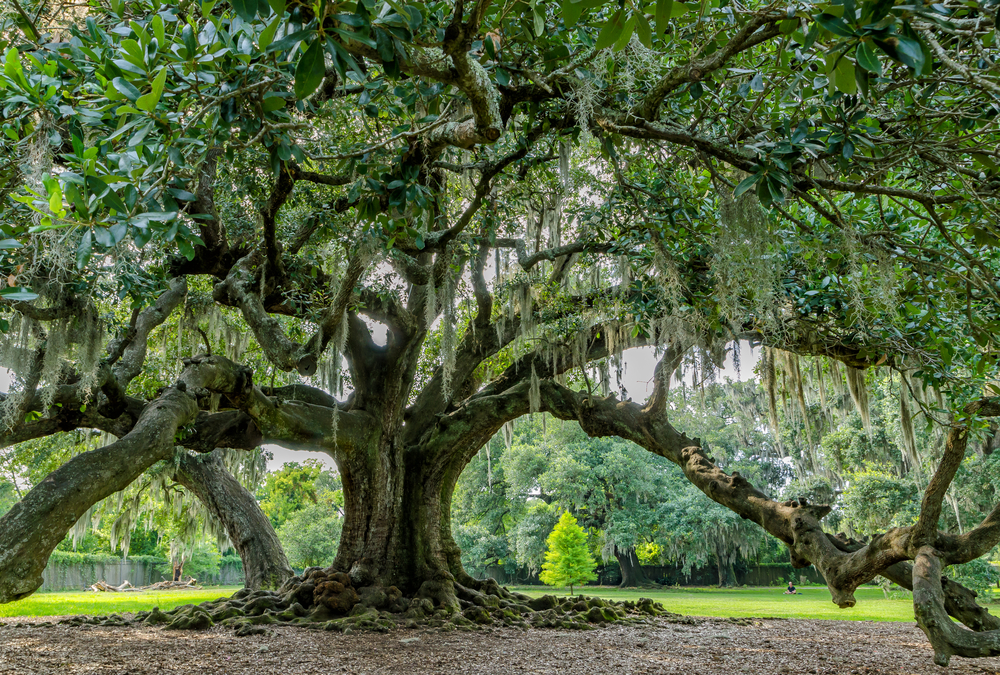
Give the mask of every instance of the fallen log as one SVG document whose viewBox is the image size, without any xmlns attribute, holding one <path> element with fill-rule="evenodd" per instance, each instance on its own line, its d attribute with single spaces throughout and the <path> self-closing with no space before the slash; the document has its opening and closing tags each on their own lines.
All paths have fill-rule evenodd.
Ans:
<svg viewBox="0 0 1000 675">
<path fill-rule="evenodd" d="M 134 588 L 127 579 L 119 586 L 113 586 L 102 580 L 89 587 L 88 591 L 99 592 L 121 592 L 127 589 L 134 589 Z"/>
<path fill-rule="evenodd" d="M 133 587 L 128 580 L 119 586 L 113 586 L 102 580 L 97 582 L 88 588 L 87 591 L 98 592 L 141 592 L 151 590 L 202 590 L 202 586 L 197 585 L 197 580 L 194 578 L 190 578 L 186 581 L 164 581 L 138 588 Z"/>
<path fill-rule="evenodd" d="M 143 587 L 142 590 L 166 590 L 183 589 L 200 590 L 203 588 L 197 585 L 197 579 L 191 578 L 187 581 L 166 581 L 160 582 Z"/>
</svg>

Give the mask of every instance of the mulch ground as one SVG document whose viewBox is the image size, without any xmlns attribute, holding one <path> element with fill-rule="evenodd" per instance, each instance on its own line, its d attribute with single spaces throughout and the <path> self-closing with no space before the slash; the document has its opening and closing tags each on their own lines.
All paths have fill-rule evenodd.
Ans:
<svg viewBox="0 0 1000 675">
<path fill-rule="evenodd" d="M 207 675 L 420 674 L 631 674 L 766 675 L 819 674 L 912 675 L 923 674 L 952 675 L 981 674 L 1000 675 L 1000 658 L 966 660 L 955 658 L 947 670 L 933 666 L 930 646 L 914 624 L 834 621 L 701 619 L 689 624 L 652 620 L 648 625 L 612 626 L 589 631 L 490 629 L 474 632 L 441 632 L 429 630 L 399 630 L 384 634 L 366 633 L 341 634 L 277 626 L 264 635 L 240 638 L 221 626 L 202 632 L 122 627 L 12 626 L 24 619 L 6 619 L 0 627 L 0 675 L 73 674 L 103 675 L 190 674 Z"/>
</svg>

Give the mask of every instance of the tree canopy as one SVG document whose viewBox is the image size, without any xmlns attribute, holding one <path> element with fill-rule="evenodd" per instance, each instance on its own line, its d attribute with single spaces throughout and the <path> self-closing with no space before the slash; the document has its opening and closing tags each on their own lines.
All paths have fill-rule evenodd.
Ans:
<svg viewBox="0 0 1000 675">
<path fill-rule="evenodd" d="M 854 605 L 853 589 L 880 574 L 913 589 L 917 620 L 935 647 L 936 660 L 1000 652 L 999 624 L 940 569 L 978 558 L 1000 539 L 999 511 L 959 533 L 939 529 L 942 507 L 970 440 L 1000 408 L 993 400 L 998 320 L 996 4 L 981 2 L 916 5 L 884 0 L 806 0 L 784 6 L 759 2 L 459 0 L 406 5 L 395 0 L 178 2 L 143 0 L 68 8 L 40 1 L 3 17 L 0 103 L 3 107 L 1 357 L 16 379 L 2 404 L 4 446 L 78 429 L 96 429 L 117 439 L 64 461 L 0 518 L 0 602 L 23 597 L 38 588 L 48 555 L 85 511 L 170 462 L 175 479 L 205 504 L 241 553 L 251 586 L 281 585 L 292 574 L 272 527 L 232 472 L 233 455 L 268 443 L 329 453 L 343 480 L 344 526 L 333 570 L 359 588 L 393 588 L 451 611 L 486 586 L 466 574 L 450 525 L 450 504 L 458 476 L 481 447 L 513 420 L 535 411 L 574 421 L 591 437 L 619 436 L 679 466 L 693 486 L 784 542 L 795 566 L 816 565 L 840 606 Z M 821 357 L 840 373 L 869 430 L 865 369 L 898 370 L 923 417 L 947 430 L 941 459 L 927 479 L 917 521 L 866 540 L 824 530 L 830 505 L 770 498 L 737 471 L 726 472 L 668 406 L 670 377 L 688 353 L 709 373 L 739 339 L 767 346 L 767 416 L 777 425 L 776 379 L 803 382 L 796 356 Z M 609 390 L 623 351 L 641 345 L 660 355 L 648 401 L 621 400 Z M 802 411 L 794 456 L 818 468 L 817 433 L 797 384 L 790 393 Z"/>
</svg>

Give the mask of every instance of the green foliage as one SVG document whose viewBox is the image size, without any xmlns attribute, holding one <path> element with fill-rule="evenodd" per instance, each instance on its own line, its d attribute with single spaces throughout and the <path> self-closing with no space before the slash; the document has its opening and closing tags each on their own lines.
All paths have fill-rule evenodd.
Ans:
<svg viewBox="0 0 1000 675">
<path fill-rule="evenodd" d="M 883 531 L 892 525 L 910 525 L 914 523 L 919 512 L 919 492 L 912 480 L 900 478 L 886 470 L 885 466 L 872 466 L 868 465 L 848 474 L 849 485 L 845 490 L 843 496 L 844 517 L 858 533 L 869 536 Z"/>
<path fill-rule="evenodd" d="M 18 496 L 14 484 L 8 481 L 0 480 L 0 516 L 7 512 L 18 500 Z"/>
<path fill-rule="evenodd" d="M 318 460 L 310 459 L 301 464 L 289 461 L 276 471 L 268 473 L 258 493 L 261 509 L 268 516 L 275 528 L 290 563 L 296 567 L 324 566 L 331 563 L 336 554 L 343 522 L 343 497 L 339 475 L 324 470 Z"/>
<path fill-rule="evenodd" d="M 528 506 L 522 518 L 518 521 L 513 529 L 511 538 L 517 562 L 522 565 L 526 565 L 533 573 L 541 569 L 545 559 L 547 547 L 547 540 L 559 519 L 559 507 L 543 502 L 534 502 Z"/>
<path fill-rule="evenodd" d="M 591 551 L 607 560 L 634 547 L 644 564 L 680 563 L 686 570 L 721 559 L 723 569 L 756 555 L 784 556 L 777 543 L 754 526 L 709 499 L 686 480 L 676 466 L 629 443 L 614 439 L 589 439 L 576 424 L 539 418 L 519 420 L 514 427 L 509 451 L 498 435 L 474 458 L 460 480 L 453 504 L 452 523 L 467 569 L 480 574 L 487 565 L 498 564 L 511 574 L 539 571 L 545 558 L 546 541 L 562 510 L 574 512 L 582 525 L 596 534 L 589 540 Z M 743 429 L 753 434 L 762 451 L 769 443 L 761 433 L 759 420 L 747 418 L 738 426 L 727 424 L 729 412 L 699 408 L 700 399 L 684 400 L 682 391 L 674 395 L 676 417 L 699 434 L 725 457 L 747 458 L 728 467 L 737 468 L 762 487 L 785 479 L 784 470 L 764 460 L 752 465 L 746 455 L 754 449 L 741 444 Z M 720 405 L 729 398 L 712 397 Z"/>
<path fill-rule="evenodd" d="M 587 546 L 587 535 L 570 512 L 564 511 L 547 540 L 548 547 L 540 578 L 547 585 L 562 587 L 569 586 L 572 595 L 572 587 L 596 579 L 595 569 L 597 564 L 592 557 Z"/>
<path fill-rule="evenodd" d="M 332 563 L 337 553 L 343 522 L 342 516 L 337 508 L 327 500 L 323 500 L 316 504 L 308 506 L 292 514 L 277 532 L 289 561 L 293 567 L 302 568 L 317 566 L 327 566 Z"/>
<path fill-rule="evenodd" d="M 996 588 L 1000 577 L 1000 571 L 997 566 L 982 558 L 980 558 L 961 565 L 950 567 L 945 571 L 945 575 L 952 580 L 962 585 L 976 593 L 984 600 L 987 596 L 987 591 Z"/>
<path fill-rule="evenodd" d="M 60 550 L 56 549 L 51 555 L 49 559 L 49 565 L 89 565 L 121 562 L 122 557 L 111 553 L 90 553 Z M 157 558 L 154 562 L 163 562 L 164 558 Z"/>
<path fill-rule="evenodd" d="M 276 529 L 280 529 L 292 514 L 318 502 L 316 482 L 322 473 L 322 468 L 318 460 L 309 459 L 302 464 L 295 462 L 288 462 L 278 470 L 267 475 L 257 495 L 261 508 Z"/>
</svg>

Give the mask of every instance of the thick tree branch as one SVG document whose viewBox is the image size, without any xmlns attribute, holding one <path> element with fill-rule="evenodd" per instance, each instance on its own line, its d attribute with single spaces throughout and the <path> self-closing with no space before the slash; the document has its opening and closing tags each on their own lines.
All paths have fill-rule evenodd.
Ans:
<svg viewBox="0 0 1000 675">
<path fill-rule="evenodd" d="M 938 533 L 938 524 L 945 494 L 964 458 L 968 437 L 966 427 L 951 427 L 946 438 L 944 453 L 935 473 L 929 483 L 922 500 L 920 514 L 912 533 L 912 546 L 919 547 L 933 543 Z"/>
<path fill-rule="evenodd" d="M 530 271 L 534 266 L 543 261 L 554 261 L 563 256 L 586 252 L 597 253 L 605 253 L 613 249 L 617 245 L 613 243 L 603 243 L 584 240 L 580 240 L 561 246 L 541 250 L 531 255 L 527 253 L 526 243 L 524 239 L 516 238 L 498 238 L 494 245 L 500 248 L 511 248 L 515 249 L 519 266 L 525 271 Z"/>
<path fill-rule="evenodd" d="M 154 329 L 162 324 L 177 306 L 183 302 L 187 294 L 187 283 L 185 277 L 177 277 L 168 282 L 168 290 L 161 294 L 154 304 L 142 311 L 136 320 L 134 330 L 129 330 L 118 340 L 112 341 L 107 348 L 111 358 L 120 353 L 120 359 L 112 359 L 114 377 L 121 388 L 126 389 L 131 381 L 141 373 L 145 360 L 149 335 Z"/>
<path fill-rule="evenodd" d="M 713 72 L 724 66 L 734 56 L 780 34 L 777 22 L 788 17 L 783 14 L 777 14 L 769 7 L 752 16 L 744 26 L 720 49 L 707 57 L 693 60 L 683 65 L 674 67 L 655 83 L 643 99 L 632 109 L 631 114 L 636 117 L 651 121 L 656 119 L 660 105 L 666 96 L 684 84 L 700 81 Z"/>
<path fill-rule="evenodd" d="M 42 572 L 51 553 L 75 523 L 93 504 L 126 487 L 155 462 L 173 456 L 176 431 L 195 417 L 197 409 L 193 399 L 178 388 L 171 388 L 146 408 L 133 430 L 120 440 L 105 447 L 78 455 L 51 473 L 0 519 L 0 602 L 8 602 L 28 596 L 42 584 Z"/>
<path fill-rule="evenodd" d="M 914 607 L 918 625 L 927 636 L 935 652 L 934 661 L 938 666 L 947 666 L 952 655 L 973 658 L 1000 655 L 1000 629 L 978 632 L 971 631 L 956 624 L 950 619 L 946 610 L 942 582 L 942 562 L 936 550 L 931 546 L 923 546 L 917 551 L 912 574 Z"/>
</svg>

